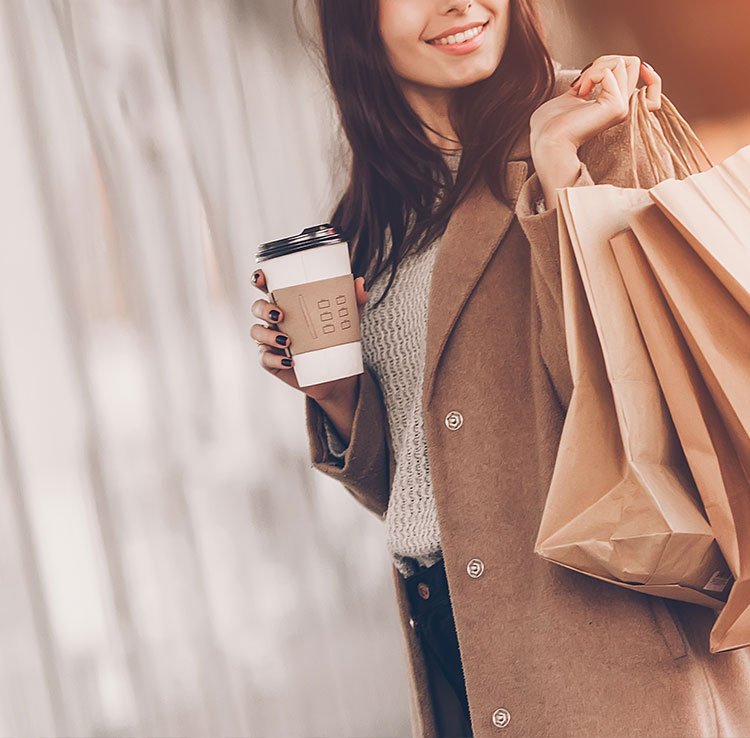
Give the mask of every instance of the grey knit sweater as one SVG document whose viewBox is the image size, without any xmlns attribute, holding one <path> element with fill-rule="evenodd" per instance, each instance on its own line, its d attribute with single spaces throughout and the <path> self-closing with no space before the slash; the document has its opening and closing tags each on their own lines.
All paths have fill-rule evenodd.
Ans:
<svg viewBox="0 0 750 738">
<path fill-rule="evenodd" d="M 399 264 L 394 282 L 384 301 L 376 309 L 371 308 L 385 290 L 390 273 L 389 269 L 367 287 L 367 302 L 362 314 L 361 326 L 363 362 L 371 369 L 383 392 L 395 461 L 393 482 L 385 520 L 387 548 L 397 569 L 406 577 L 418 570 L 419 566 L 430 566 L 441 558 L 440 538 L 425 437 L 422 409 L 422 382 L 424 371 L 427 324 L 427 303 L 433 266 L 440 243 L 440 237 L 419 254 L 410 254 Z M 330 421 L 324 415 L 324 424 L 331 453 L 343 461 L 346 449 Z M 443 154 L 454 177 L 462 154 Z M 386 238 L 386 254 L 390 245 L 390 238 Z"/>
<path fill-rule="evenodd" d="M 408 255 L 399 264 L 393 284 L 384 301 L 376 309 L 372 307 L 384 291 L 389 275 L 389 269 L 368 287 L 368 299 L 361 317 L 361 334 L 364 364 L 371 369 L 383 392 L 395 461 L 394 474 L 386 517 L 386 544 L 395 566 L 405 578 L 442 557 L 440 534 L 432 486 L 421 402 L 425 359 L 428 297 L 434 261 L 441 242 L 439 237 L 421 253 Z M 324 425 L 331 454 L 343 462 L 346 450 L 334 427 L 324 414 Z M 444 155 L 455 179 L 461 156 L 459 152 Z"/>
</svg>

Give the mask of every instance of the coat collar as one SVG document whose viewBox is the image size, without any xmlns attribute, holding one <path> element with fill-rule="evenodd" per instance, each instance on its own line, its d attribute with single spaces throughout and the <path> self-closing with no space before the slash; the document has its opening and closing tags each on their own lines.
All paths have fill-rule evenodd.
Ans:
<svg viewBox="0 0 750 738">
<path fill-rule="evenodd" d="M 428 302 L 426 349 L 423 395 L 423 407 L 427 408 L 432 396 L 435 375 L 438 363 L 451 332 L 463 307 L 506 233 L 515 215 L 515 207 L 511 208 L 496 199 L 487 186 L 483 183 L 474 189 L 452 215 L 443 236 L 435 258 Z M 507 189 L 514 205 L 528 173 L 528 163 L 523 160 L 510 160 L 506 170 Z M 517 156 L 529 148 L 523 141 L 514 148 Z"/>
<path fill-rule="evenodd" d="M 428 301 L 426 352 L 423 389 L 423 408 L 427 408 L 432 398 L 435 377 L 440 358 L 459 315 L 489 262 L 503 239 L 515 215 L 515 204 L 528 174 L 531 161 L 530 140 L 530 125 L 528 121 L 511 149 L 506 172 L 507 191 L 514 206 L 510 208 L 496 199 L 484 183 L 479 184 L 453 214 L 442 237 L 435 260 Z M 554 97 L 562 94 L 577 74 L 577 70 L 564 70 L 559 62 L 553 61 L 555 72 Z"/>
</svg>

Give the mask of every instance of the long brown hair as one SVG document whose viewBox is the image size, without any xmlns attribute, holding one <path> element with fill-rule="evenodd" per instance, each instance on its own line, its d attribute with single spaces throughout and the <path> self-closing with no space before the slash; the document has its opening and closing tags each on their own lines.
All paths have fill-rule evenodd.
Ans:
<svg viewBox="0 0 750 738">
<path fill-rule="evenodd" d="M 448 113 L 463 150 L 455 182 L 439 149 L 427 139 L 422 122 L 404 97 L 386 55 L 378 27 L 378 0 L 314 0 L 324 66 L 352 154 L 349 184 L 328 221 L 340 229 L 349 242 L 353 273 L 361 276 L 371 271 L 372 281 L 390 267 L 389 283 L 375 306 L 384 299 L 393 282 L 398 264 L 409 252 L 422 250 L 444 232 L 453 209 L 464 200 L 480 176 L 496 198 L 510 205 L 504 175 L 512 146 L 526 127 L 533 111 L 549 97 L 554 87 L 555 69 L 541 29 L 536 0 L 510 0 L 510 19 L 508 39 L 501 62 L 490 77 L 456 90 Z M 301 25 L 298 9 L 298 0 L 294 0 L 294 15 L 299 33 Z M 391 239 L 390 253 L 384 258 L 387 229 Z"/>
</svg>

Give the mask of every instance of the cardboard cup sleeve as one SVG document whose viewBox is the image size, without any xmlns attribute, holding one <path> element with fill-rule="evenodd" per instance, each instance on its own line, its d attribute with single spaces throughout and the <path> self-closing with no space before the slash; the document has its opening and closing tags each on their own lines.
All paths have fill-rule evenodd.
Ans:
<svg viewBox="0 0 750 738">
<path fill-rule="evenodd" d="M 284 317 L 277 327 L 291 338 L 291 343 L 286 352 L 289 356 L 323 349 L 360 340 L 360 319 L 355 293 L 353 273 L 273 290 L 270 294 L 272 302 L 281 308 Z"/>
</svg>

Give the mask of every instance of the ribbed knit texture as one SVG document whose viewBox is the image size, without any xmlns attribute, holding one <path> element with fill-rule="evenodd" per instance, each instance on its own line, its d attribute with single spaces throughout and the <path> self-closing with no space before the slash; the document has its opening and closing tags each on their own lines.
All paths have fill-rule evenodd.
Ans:
<svg viewBox="0 0 750 738">
<path fill-rule="evenodd" d="M 368 298 L 361 320 L 363 361 L 373 372 L 383 392 L 395 460 L 394 475 L 385 521 L 386 529 L 386 545 L 396 567 L 406 578 L 421 566 L 429 566 L 441 558 L 440 535 L 430 475 L 421 399 L 426 349 L 427 306 L 434 261 L 441 241 L 439 237 L 420 253 L 411 253 L 399 263 L 394 281 L 385 299 L 376 309 L 372 307 L 384 292 L 390 273 L 388 269 L 368 287 Z M 340 458 L 345 450 L 326 418 L 325 426 L 332 452 Z M 462 154 L 443 154 L 455 178 Z M 389 237 L 386 244 L 386 255 L 391 245 Z"/>
<path fill-rule="evenodd" d="M 376 309 L 372 308 L 385 289 L 390 273 L 388 269 L 368 287 L 368 299 L 361 318 L 361 336 L 364 362 L 373 372 L 383 392 L 395 460 L 394 476 L 386 516 L 386 544 L 395 566 L 405 578 L 424 566 L 430 566 L 442 557 L 440 532 L 432 486 L 421 402 L 425 361 L 428 298 L 434 262 L 441 242 L 439 237 L 419 254 L 410 254 L 399 263 L 394 281 L 385 299 Z M 324 415 L 324 425 L 331 454 L 343 461 L 346 449 L 328 418 Z M 443 154 L 455 178 L 461 155 Z M 391 245 L 387 238 L 386 253 Z"/>
</svg>

